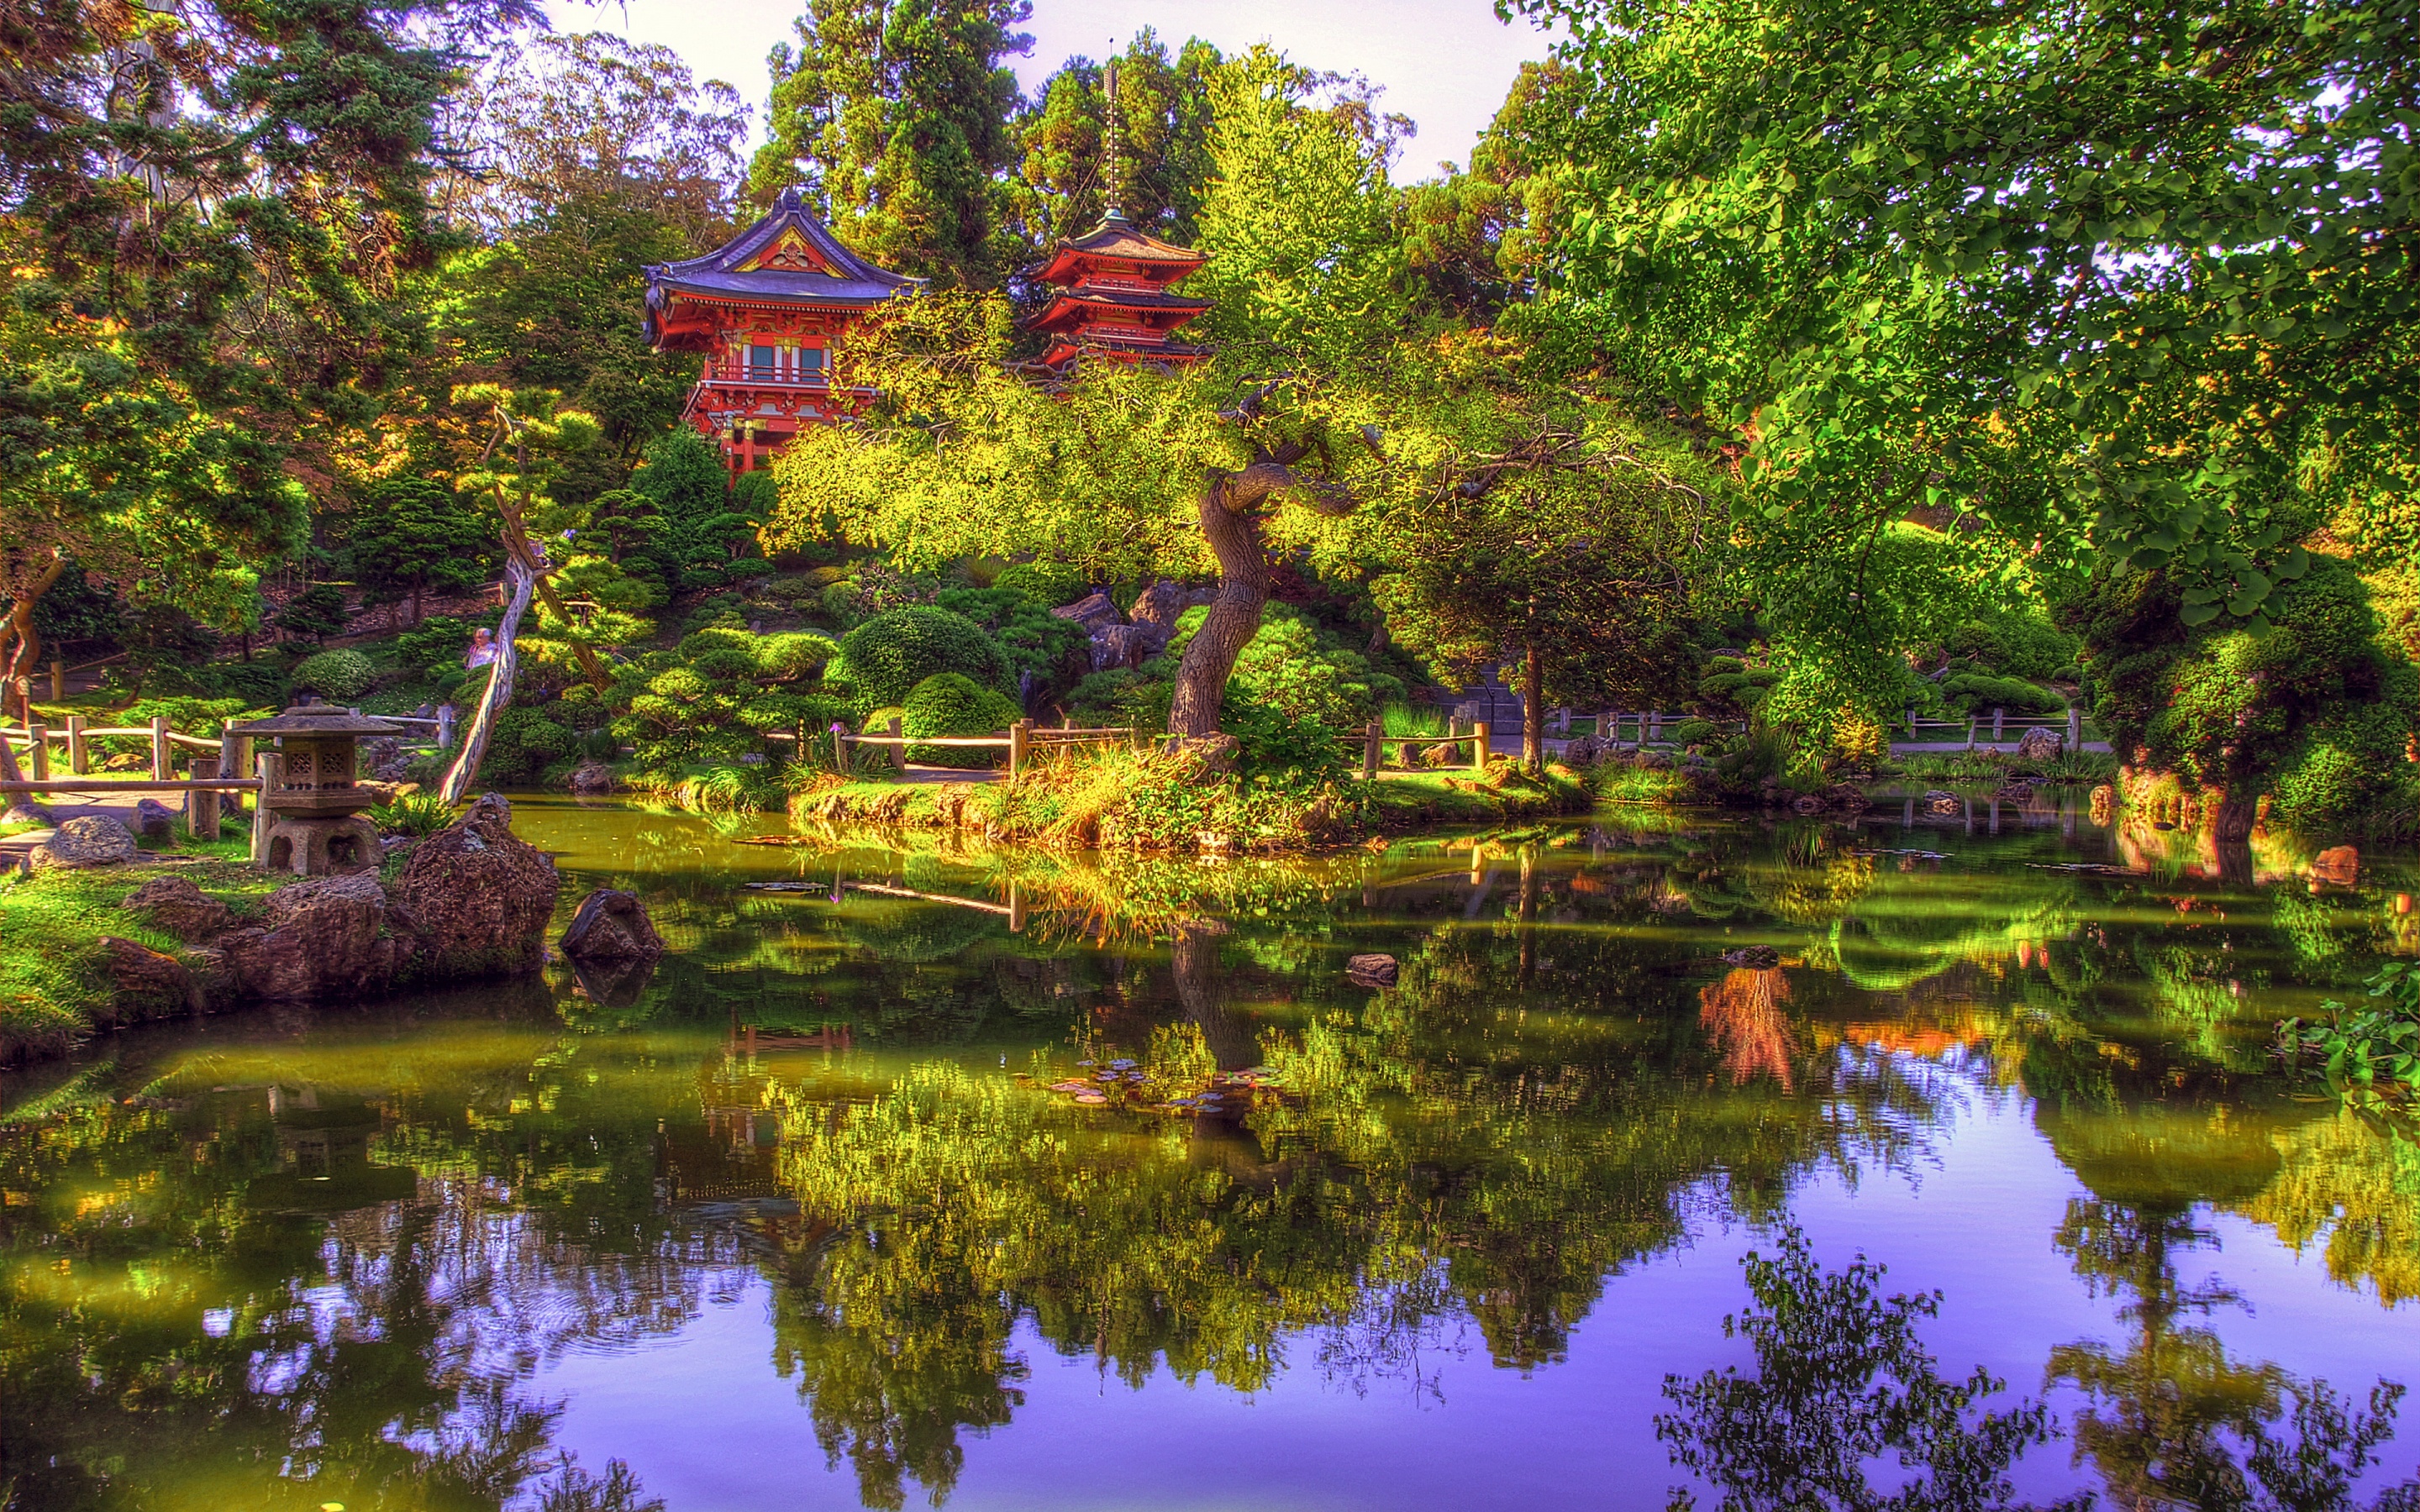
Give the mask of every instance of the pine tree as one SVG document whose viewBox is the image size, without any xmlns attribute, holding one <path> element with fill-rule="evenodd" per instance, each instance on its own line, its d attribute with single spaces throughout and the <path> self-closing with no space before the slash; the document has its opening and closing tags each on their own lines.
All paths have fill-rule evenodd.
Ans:
<svg viewBox="0 0 2420 1512">
<path fill-rule="evenodd" d="M 1016 162 L 1017 146 L 1008 123 L 1019 100 L 1014 74 L 1000 60 L 1031 48 L 1031 39 L 1011 29 L 1031 15 L 1030 0 L 812 0 L 798 24 L 799 47 L 775 49 L 771 137 L 753 161 L 748 190 L 760 202 L 795 184 L 812 198 L 844 240 L 877 262 L 953 285 L 992 287 L 1005 275 L 1005 260 L 996 243 L 1001 176 Z"/>
</svg>

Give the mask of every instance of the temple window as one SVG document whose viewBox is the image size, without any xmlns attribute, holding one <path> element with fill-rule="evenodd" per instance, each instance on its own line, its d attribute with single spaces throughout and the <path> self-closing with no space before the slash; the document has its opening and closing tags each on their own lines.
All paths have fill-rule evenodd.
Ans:
<svg viewBox="0 0 2420 1512">
<path fill-rule="evenodd" d="M 818 347 L 801 347 L 797 351 L 799 381 L 814 384 L 827 382 L 825 349 Z"/>
<path fill-rule="evenodd" d="M 751 347 L 749 356 L 749 376 L 752 380 L 769 381 L 775 378 L 778 348 L 768 344 L 755 344 Z"/>
</svg>

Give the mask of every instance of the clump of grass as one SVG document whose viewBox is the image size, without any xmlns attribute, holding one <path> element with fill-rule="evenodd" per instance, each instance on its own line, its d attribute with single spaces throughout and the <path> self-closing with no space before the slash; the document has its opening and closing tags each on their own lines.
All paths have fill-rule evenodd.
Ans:
<svg viewBox="0 0 2420 1512">
<path fill-rule="evenodd" d="M 368 810 L 368 818 L 382 833 L 424 837 L 445 827 L 454 821 L 454 806 L 447 804 L 438 794 L 430 792 L 411 792 L 400 794 Z"/>
<path fill-rule="evenodd" d="M 1392 737 L 1441 737 L 1450 733 L 1448 711 L 1430 705 L 1418 705 L 1392 700 L 1384 705 L 1381 714 L 1384 734 Z"/>
</svg>

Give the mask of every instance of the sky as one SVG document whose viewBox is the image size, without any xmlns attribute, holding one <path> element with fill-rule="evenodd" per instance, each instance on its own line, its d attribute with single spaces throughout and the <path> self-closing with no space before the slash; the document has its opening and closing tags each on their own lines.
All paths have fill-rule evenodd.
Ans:
<svg viewBox="0 0 2420 1512">
<path fill-rule="evenodd" d="M 1499 23 L 1484 0 L 1034 0 L 1035 14 L 1023 29 L 1035 39 L 1030 54 L 1009 60 L 1029 93 L 1073 54 L 1104 58 L 1143 26 L 1152 25 L 1172 53 L 1189 36 L 1200 36 L 1230 54 L 1264 39 L 1312 69 L 1360 72 L 1384 88 L 1381 108 L 1409 116 L 1419 129 L 1396 167 L 1399 180 L 1433 177 L 1441 160 L 1463 161 L 1504 98 L 1523 61 L 1544 58 L 1554 39 L 1525 22 Z M 776 42 L 790 39 L 803 0 L 606 0 L 599 4 L 549 0 L 548 8 L 559 31 L 602 30 L 675 49 L 699 78 L 730 82 L 754 108 L 755 140 L 764 136 L 768 54 Z"/>
</svg>

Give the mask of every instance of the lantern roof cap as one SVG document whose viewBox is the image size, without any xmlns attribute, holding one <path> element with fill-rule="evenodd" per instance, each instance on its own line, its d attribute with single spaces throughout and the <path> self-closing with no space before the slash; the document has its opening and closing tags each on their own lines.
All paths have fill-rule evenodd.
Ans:
<svg viewBox="0 0 2420 1512">
<path fill-rule="evenodd" d="M 356 715 L 340 706 L 318 703 L 291 705 L 275 717 L 227 726 L 229 733 L 244 735 L 271 734 L 370 735 L 404 733 L 402 727 L 376 717 Z"/>
</svg>

